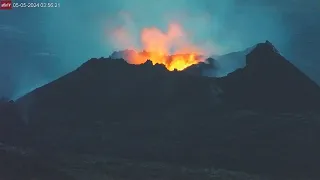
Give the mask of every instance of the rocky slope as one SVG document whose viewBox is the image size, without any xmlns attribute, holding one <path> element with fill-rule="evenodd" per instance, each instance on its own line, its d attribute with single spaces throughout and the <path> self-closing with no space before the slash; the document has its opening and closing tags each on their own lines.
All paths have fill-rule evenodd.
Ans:
<svg viewBox="0 0 320 180">
<path fill-rule="evenodd" d="M 154 65 L 149 61 L 141 65 L 131 65 L 120 59 L 91 59 L 76 70 L 20 98 L 15 104 L 27 123 L 25 134 L 27 145 L 48 153 L 84 153 L 105 156 L 133 159 L 141 161 L 156 161 L 188 165 L 207 166 L 256 173 L 298 177 L 317 176 L 320 159 L 320 133 L 319 98 L 320 90 L 317 85 L 279 54 L 269 41 L 258 45 L 247 55 L 246 66 L 222 78 L 212 78 L 196 75 L 197 71 L 170 72 L 163 65 Z"/>
</svg>

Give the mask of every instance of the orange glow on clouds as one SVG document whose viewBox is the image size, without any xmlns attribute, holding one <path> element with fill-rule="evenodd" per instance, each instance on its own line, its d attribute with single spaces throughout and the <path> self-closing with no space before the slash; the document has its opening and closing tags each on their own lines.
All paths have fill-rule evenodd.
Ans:
<svg viewBox="0 0 320 180">
<path fill-rule="evenodd" d="M 155 27 L 147 27 L 142 29 L 140 33 L 140 42 L 142 46 L 141 48 L 137 47 L 134 42 L 135 37 L 125 27 L 115 28 L 111 35 L 115 42 L 125 49 L 130 49 L 136 51 L 137 53 L 132 54 L 126 59 L 128 63 L 135 64 L 141 64 L 145 62 L 149 59 L 155 64 L 164 64 L 168 70 L 172 71 L 176 69 L 177 70 L 182 70 L 194 64 L 196 64 L 204 60 L 200 55 L 205 55 L 206 53 L 203 49 L 193 44 L 189 41 L 188 36 L 180 24 L 176 23 L 170 23 L 167 32 L 164 32 L 159 29 Z"/>
</svg>

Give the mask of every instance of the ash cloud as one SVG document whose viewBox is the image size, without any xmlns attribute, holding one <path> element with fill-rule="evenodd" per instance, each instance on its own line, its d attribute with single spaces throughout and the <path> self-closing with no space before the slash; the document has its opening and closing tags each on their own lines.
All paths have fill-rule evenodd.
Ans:
<svg viewBox="0 0 320 180">
<path fill-rule="evenodd" d="M 256 2 L 238 3 L 240 2 L 235 0 L 217 1 L 199 1 L 191 0 L 187 2 L 179 0 L 173 2 L 168 0 L 160 1 L 148 1 L 144 0 L 136 1 L 121 0 L 117 3 L 122 5 L 121 12 L 110 18 L 114 21 L 108 21 L 107 27 L 109 30 L 116 27 L 121 27 L 134 36 L 130 43 L 136 46 L 141 46 L 138 41 L 139 33 L 143 28 L 152 26 L 157 27 L 165 31 L 167 28 L 168 23 L 175 21 L 180 23 L 189 34 L 191 39 L 195 44 L 206 45 L 208 49 L 212 48 L 216 49 L 211 53 L 221 54 L 233 51 L 242 50 L 259 42 L 263 42 L 267 39 L 273 42 L 277 47 L 282 46 L 282 42 L 288 40 L 288 28 L 284 25 L 281 13 L 271 6 L 264 6 Z M 126 45 L 119 45 L 115 48 L 118 50 L 127 48 Z M 112 48 L 114 41 L 109 38 L 109 45 Z"/>
</svg>

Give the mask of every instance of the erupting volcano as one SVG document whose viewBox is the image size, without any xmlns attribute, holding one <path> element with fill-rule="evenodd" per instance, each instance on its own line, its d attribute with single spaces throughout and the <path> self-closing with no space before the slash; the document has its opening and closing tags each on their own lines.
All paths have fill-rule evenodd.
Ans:
<svg viewBox="0 0 320 180">
<path fill-rule="evenodd" d="M 126 54 L 126 62 L 133 64 L 140 64 L 144 63 L 148 60 L 150 60 L 155 64 L 164 64 L 168 70 L 172 71 L 176 69 L 176 70 L 180 71 L 194 64 L 196 64 L 205 60 L 203 55 L 206 54 L 204 50 L 191 43 L 187 38 L 187 34 L 180 25 L 176 23 L 173 23 L 168 25 L 168 31 L 164 32 L 159 29 L 154 27 L 148 28 L 143 28 L 140 34 L 140 42 L 142 46 L 142 49 L 134 46 L 130 41 L 132 37 L 128 31 L 124 28 L 119 28 L 114 31 L 113 35 L 115 39 L 118 43 L 124 44 L 127 49 L 134 50 L 134 53 Z"/>
</svg>

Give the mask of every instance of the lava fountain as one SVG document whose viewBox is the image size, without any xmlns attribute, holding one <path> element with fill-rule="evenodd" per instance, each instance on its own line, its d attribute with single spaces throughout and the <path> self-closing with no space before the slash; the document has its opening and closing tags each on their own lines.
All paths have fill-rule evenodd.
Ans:
<svg viewBox="0 0 320 180">
<path fill-rule="evenodd" d="M 155 27 L 143 28 L 140 34 L 140 42 L 143 48 L 133 47 L 129 42 L 132 37 L 125 29 L 121 28 L 115 30 L 113 34 L 115 40 L 123 44 L 126 44 L 126 48 L 136 51 L 138 53 L 134 53 L 125 58 L 127 62 L 133 64 L 141 64 L 149 60 L 154 64 L 161 64 L 165 65 L 167 69 L 171 71 L 176 70 L 180 71 L 194 64 L 204 61 L 204 58 L 200 58 L 205 54 L 204 50 L 191 43 L 188 39 L 187 34 L 183 29 L 178 23 L 171 23 L 168 27 L 168 31 L 164 32 L 159 29 Z"/>
</svg>

